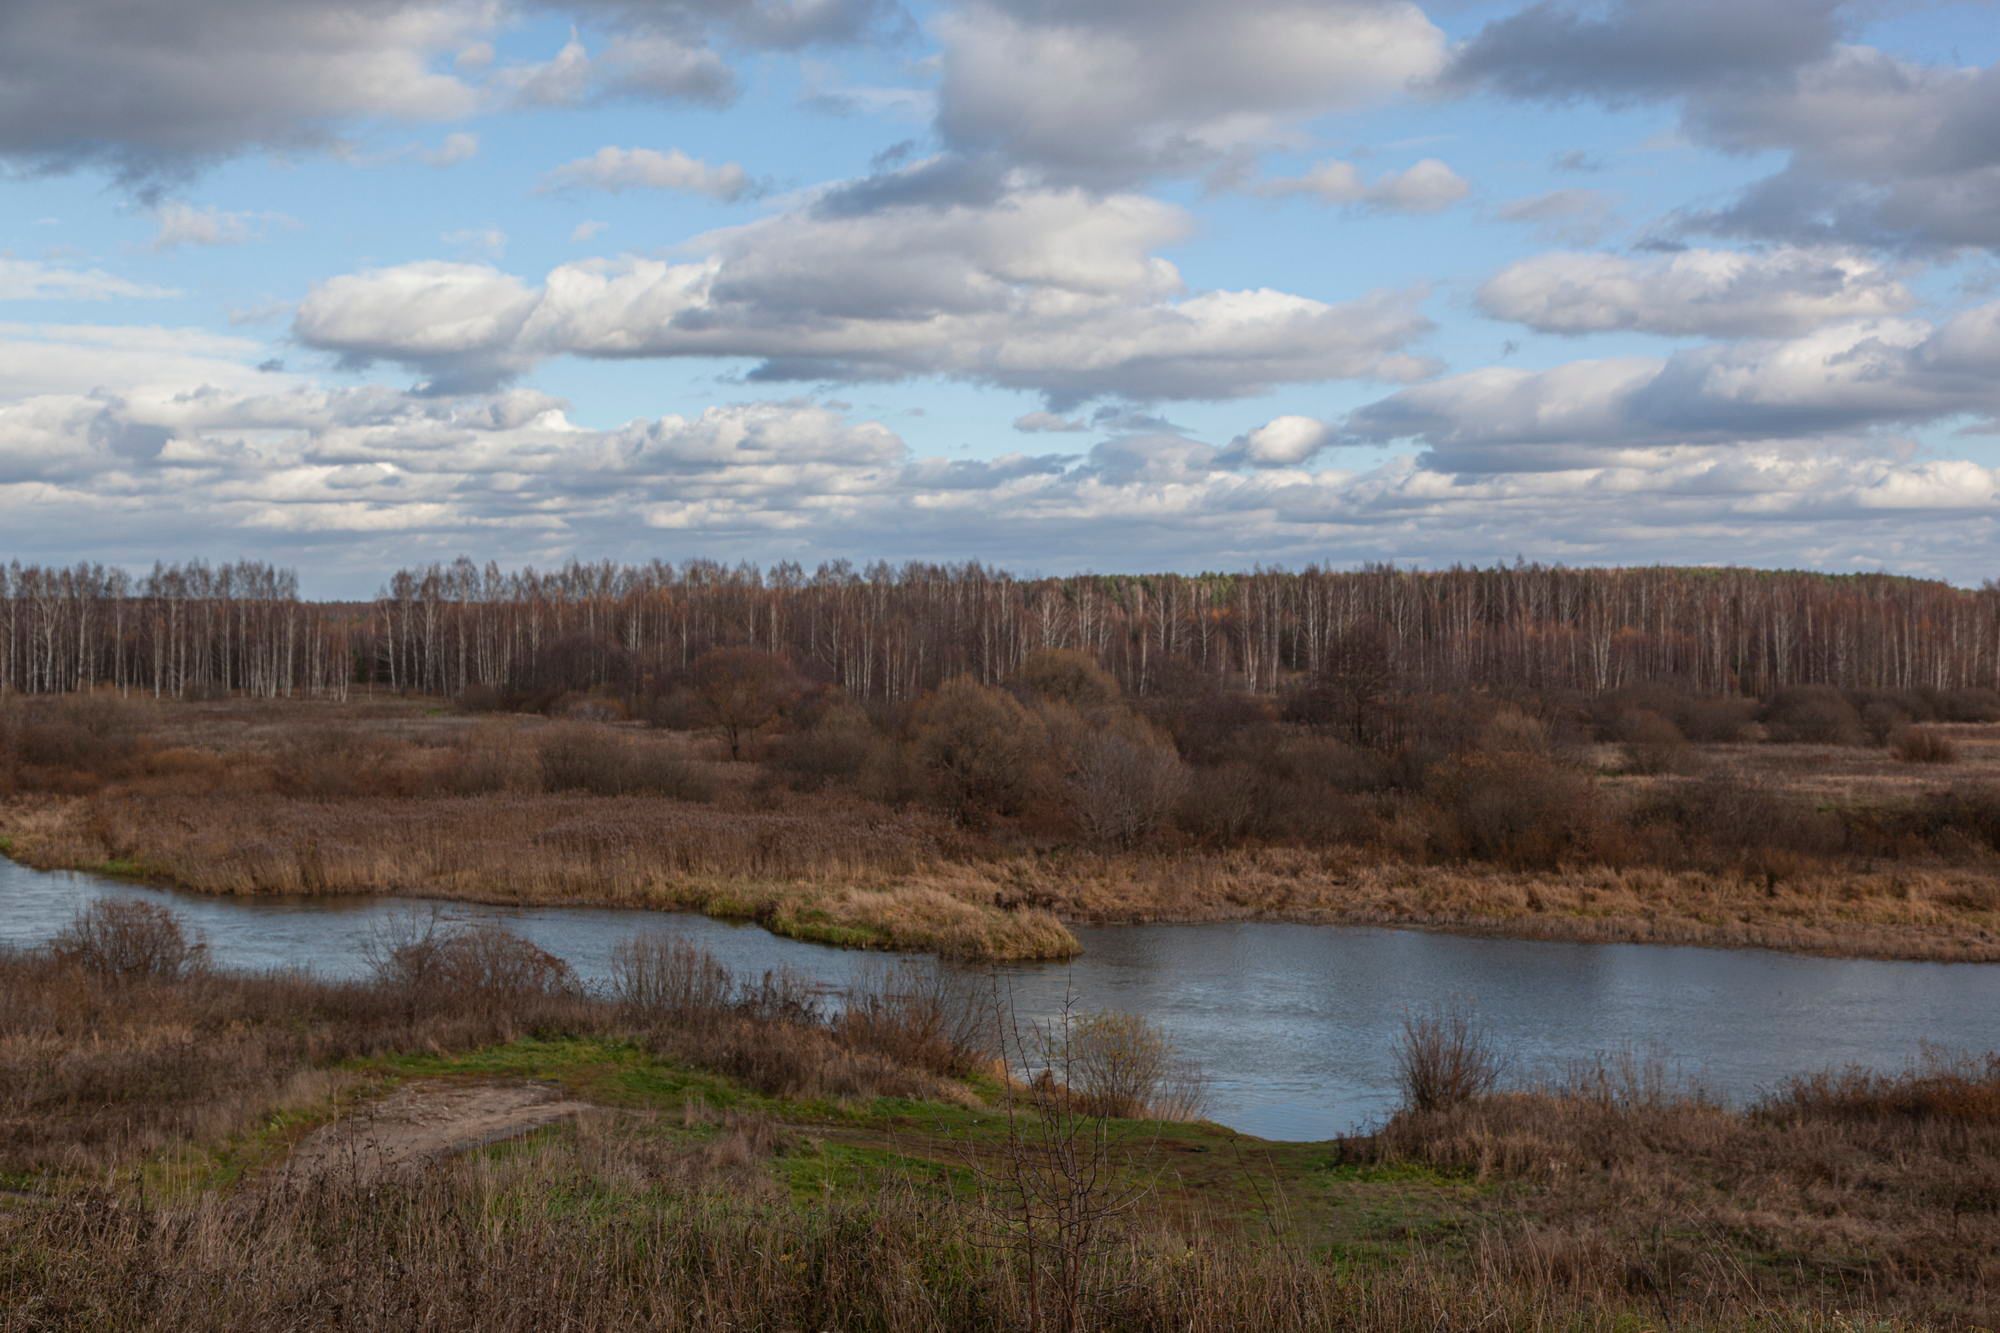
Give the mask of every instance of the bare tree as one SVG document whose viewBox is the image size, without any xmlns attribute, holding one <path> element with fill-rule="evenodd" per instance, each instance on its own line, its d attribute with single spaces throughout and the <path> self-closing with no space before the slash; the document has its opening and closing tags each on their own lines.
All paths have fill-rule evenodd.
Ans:
<svg viewBox="0 0 2000 1333">
<path fill-rule="evenodd" d="M 801 692 L 801 683 L 787 659 L 751 646 L 713 649 L 693 663 L 692 685 L 707 718 L 726 740 L 732 759 L 741 759 L 744 741 L 780 717 Z"/>
<path fill-rule="evenodd" d="M 1064 789 L 1072 815 L 1087 836 L 1100 843 L 1128 849 L 1147 837 L 1169 816 L 1189 785 L 1188 770 L 1171 744 L 1131 726 L 1088 730 L 1067 744 Z"/>
</svg>

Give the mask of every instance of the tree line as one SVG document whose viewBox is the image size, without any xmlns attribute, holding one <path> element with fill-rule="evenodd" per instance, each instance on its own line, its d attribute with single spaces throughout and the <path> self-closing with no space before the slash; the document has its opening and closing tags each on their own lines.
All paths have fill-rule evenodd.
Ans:
<svg viewBox="0 0 2000 1333">
<path fill-rule="evenodd" d="M 1529 564 L 1429 571 L 1395 568 L 1022 578 L 977 564 L 772 565 L 571 563 L 550 572 L 460 561 L 398 571 L 371 601 L 313 601 L 302 598 L 296 573 L 259 562 L 162 564 L 141 576 L 97 565 L 0 567 L 0 692 L 53 693 L 104 687 L 162 695 L 336 696 L 360 689 L 455 695 L 481 690 L 658 692 L 682 680 L 709 649 L 749 645 L 787 658 L 802 672 L 870 700 L 912 700 L 959 676 L 1005 684 L 1032 654 L 1051 648 L 1086 652 L 1135 697 L 1231 689 L 1271 695 L 1365 657 L 1407 693 L 1479 689 L 1599 693 L 1664 682 L 1701 694 L 1764 694 L 1819 683 L 1857 690 L 2000 688 L 2000 587 L 1967 588 L 1895 576 L 1676 567 L 1581 569 Z"/>
</svg>

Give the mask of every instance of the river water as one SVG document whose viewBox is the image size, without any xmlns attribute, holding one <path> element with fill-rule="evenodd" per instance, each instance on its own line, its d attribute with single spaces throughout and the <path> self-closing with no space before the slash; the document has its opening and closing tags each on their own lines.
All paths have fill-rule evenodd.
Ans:
<svg viewBox="0 0 2000 1333">
<path fill-rule="evenodd" d="M 1087 952 L 1072 963 L 1008 966 L 1000 977 L 1022 1021 L 1047 1018 L 1069 1000 L 1079 1008 L 1139 1012 L 1160 1025 L 1208 1078 L 1208 1118 L 1266 1139 L 1321 1139 L 1379 1122 L 1395 1103 L 1393 1044 L 1404 1015 L 1447 1001 L 1469 1001 L 1508 1059 L 1511 1076 L 1533 1077 L 1600 1054 L 1637 1053 L 1729 1101 L 1745 1101 L 1791 1074 L 1849 1064 L 1900 1069 L 1926 1040 L 1949 1049 L 1982 1052 L 2000 1046 L 2000 965 L 1882 962 L 1664 946 L 1495 940 L 1413 931 L 1265 923 L 1075 928 Z M 208 939 L 216 963 L 241 970 L 301 969 L 332 978 L 362 975 L 368 941 L 390 916 L 413 909 L 408 899 L 228 899 L 167 892 L 88 875 L 32 870 L 0 857 L 0 944 L 31 946 L 45 942 L 92 898 L 140 896 L 169 902 Z M 799 942 L 698 916 L 584 908 L 498 908 L 446 903 L 439 908 L 450 921 L 499 921 L 570 963 L 586 981 L 602 979 L 617 941 L 642 928 L 673 930 L 708 949 L 740 976 L 788 966 L 836 990 L 885 965 L 883 957 Z"/>
</svg>

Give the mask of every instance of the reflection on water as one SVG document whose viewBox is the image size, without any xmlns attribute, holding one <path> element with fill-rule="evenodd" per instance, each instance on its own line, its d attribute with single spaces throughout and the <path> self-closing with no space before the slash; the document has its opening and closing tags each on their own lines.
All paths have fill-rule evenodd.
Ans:
<svg viewBox="0 0 2000 1333">
<path fill-rule="evenodd" d="M 1471 1000 L 1519 1075 L 1533 1075 L 1600 1052 L 1635 1051 L 1661 1058 L 1717 1095 L 1741 1101 L 1789 1074 L 1846 1063 L 1900 1067 L 1924 1041 L 1981 1052 L 2000 1044 L 2000 966 L 1877 962 L 1659 946 L 1492 940 L 1405 931 L 1277 924 L 1078 928 L 1087 953 L 1072 963 L 1008 966 L 1002 979 L 1023 1021 L 1051 1017 L 1072 994 L 1079 1008 L 1137 1011 L 1161 1025 L 1209 1076 L 1209 1116 L 1251 1134 L 1280 1139 L 1323 1139 L 1380 1119 L 1394 1103 L 1392 1045 L 1404 1014 L 1455 997 Z M 497 920 L 571 963 L 585 980 L 601 980 L 616 942 L 640 927 L 669 928 L 704 946 L 739 975 L 790 966 L 836 989 L 883 965 L 880 957 L 793 941 L 697 916 L 579 908 L 508 909 L 445 904 L 447 920 Z M 361 975 L 368 939 L 381 920 L 412 905 L 396 899 L 221 899 L 173 893 L 174 907 L 208 938 L 218 964 L 241 969 L 303 968 L 332 978 Z M 0 858 L 0 945 L 43 943 L 93 896 L 160 896 L 157 891 L 88 876 L 33 871 Z"/>
</svg>

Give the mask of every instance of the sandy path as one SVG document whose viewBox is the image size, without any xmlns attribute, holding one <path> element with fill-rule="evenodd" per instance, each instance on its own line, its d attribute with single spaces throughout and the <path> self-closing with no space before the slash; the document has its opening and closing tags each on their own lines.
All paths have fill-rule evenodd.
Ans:
<svg viewBox="0 0 2000 1333">
<path fill-rule="evenodd" d="M 313 1132 L 298 1146 L 282 1169 L 282 1176 L 296 1182 L 335 1175 L 349 1179 L 367 1180 L 415 1170 L 425 1164 L 456 1153 L 519 1136 L 590 1110 L 588 1104 L 564 1099 L 559 1089 L 532 1083 L 479 1084 L 414 1083 Z"/>
</svg>

